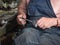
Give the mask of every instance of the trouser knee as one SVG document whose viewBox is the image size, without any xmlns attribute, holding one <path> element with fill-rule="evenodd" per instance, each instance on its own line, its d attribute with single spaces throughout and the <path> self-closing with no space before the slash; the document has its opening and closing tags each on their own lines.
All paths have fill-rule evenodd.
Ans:
<svg viewBox="0 0 60 45">
<path fill-rule="evenodd" d="M 24 32 L 17 38 L 16 38 L 15 42 L 16 40 L 16 45 L 35 45 L 35 44 L 39 45 L 39 33 L 41 33 L 37 30 L 32 28 L 26 28 L 22 31 Z"/>
</svg>

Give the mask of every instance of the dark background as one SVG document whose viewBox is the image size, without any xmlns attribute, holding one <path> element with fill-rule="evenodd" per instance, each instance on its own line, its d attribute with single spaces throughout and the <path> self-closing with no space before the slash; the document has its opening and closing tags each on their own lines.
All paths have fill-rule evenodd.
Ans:
<svg viewBox="0 0 60 45">
<path fill-rule="evenodd" d="M 17 13 L 18 9 L 17 9 L 19 2 L 20 4 L 20 0 L 0 0 L 0 45 L 13 45 L 13 41 L 16 36 L 16 34 L 19 35 L 16 33 L 19 33 L 18 27 L 19 27 L 16 20 L 16 16 L 19 14 Z M 17 32 L 17 30 L 18 30 L 18 31 Z"/>
</svg>

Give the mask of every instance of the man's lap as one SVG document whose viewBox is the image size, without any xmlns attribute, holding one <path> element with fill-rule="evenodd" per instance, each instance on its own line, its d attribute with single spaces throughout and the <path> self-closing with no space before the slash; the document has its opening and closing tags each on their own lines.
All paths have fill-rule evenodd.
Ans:
<svg viewBox="0 0 60 45">
<path fill-rule="evenodd" d="M 25 28 L 22 30 L 22 34 L 15 39 L 15 43 L 16 45 L 40 45 L 41 44 L 41 45 L 54 45 L 54 44 L 59 45 L 60 44 L 60 36 L 58 36 L 57 34 L 55 35 L 55 33 L 50 33 L 51 31 L 48 31 L 48 29 L 46 31 L 41 31 L 39 29 L 33 28 L 32 27 L 31 28 Z M 51 30 L 50 28 L 49 30 Z M 55 43 L 53 44 L 53 43 Z M 52 31 L 53 32 L 53 31 Z"/>
</svg>

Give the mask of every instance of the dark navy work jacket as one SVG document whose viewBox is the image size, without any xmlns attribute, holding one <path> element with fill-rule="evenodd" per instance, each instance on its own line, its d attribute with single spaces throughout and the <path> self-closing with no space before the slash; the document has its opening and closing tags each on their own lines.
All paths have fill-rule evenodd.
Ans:
<svg viewBox="0 0 60 45">
<path fill-rule="evenodd" d="M 28 19 L 32 20 L 34 25 L 34 21 L 36 24 L 36 21 L 42 17 L 45 17 L 54 18 L 52 17 L 56 18 L 56 16 L 53 10 L 50 0 L 30 0 L 29 4 L 27 8 Z M 30 23 L 27 25 L 32 25 Z"/>
<path fill-rule="evenodd" d="M 32 18 L 33 17 L 56 17 L 52 7 L 51 4 L 50 0 L 30 0 L 30 2 L 27 9 L 28 11 L 28 16 Z"/>
</svg>

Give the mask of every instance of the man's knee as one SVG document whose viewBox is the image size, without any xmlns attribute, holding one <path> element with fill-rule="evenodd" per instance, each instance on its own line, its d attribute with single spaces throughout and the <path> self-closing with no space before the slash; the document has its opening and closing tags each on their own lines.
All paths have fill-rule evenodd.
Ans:
<svg viewBox="0 0 60 45">
<path fill-rule="evenodd" d="M 33 28 L 28 28 L 23 30 L 23 34 L 25 37 L 27 41 L 27 42 L 32 41 L 38 40 L 36 39 L 39 38 L 40 34 L 39 36 L 40 32 L 39 31 Z"/>
<path fill-rule="evenodd" d="M 55 36 L 51 34 L 47 33 L 45 33 L 41 36 L 40 37 L 40 44 L 43 45 L 59 45 L 58 41 L 56 37 L 56 34 Z"/>
<path fill-rule="evenodd" d="M 19 44 L 24 45 L 31 44 L 35 45 L 33 44 L 39 44 L 38 39 L 39 41 L 39 31 L 33 28 L 26 28 L 22 31 L 24 32 L 14 41 L 18 41 L 15 43 L 18 45 Z"/>
<path fill-rule="evenodd" d="M 25 33 L 29 33 L 27 34 L 32 33 L 40 33 L 39 30 L 38 30 L 34 28 L 25 28 L 25 30 L 24 28 L 22 32 Z"/>
</svg>

